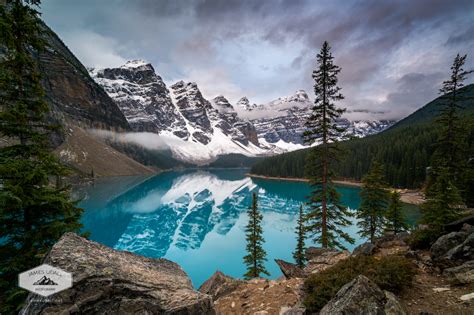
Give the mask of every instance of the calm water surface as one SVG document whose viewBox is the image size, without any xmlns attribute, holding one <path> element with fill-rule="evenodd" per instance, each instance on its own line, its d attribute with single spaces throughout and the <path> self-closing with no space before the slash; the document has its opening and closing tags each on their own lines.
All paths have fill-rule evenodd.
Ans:
<svg viewBox="0 0 474 315">
<path fill-rule="evenodd" d="M 120 250 L 127 250 L 144 256 L 157 258 L 162 257 L 179 263 L 188 274 L 197 288 L 217 270 L 235 277 L 241 277 L 246 272 L 242 259 L 245 254 L 245 238 L 244 229 L 248 219 L 246 212 L 251 200 L 251 192 L 257 192 L 259 199 L 259 208 L 263 214 L 263 229 L 268 260 L 266 266 L 273 279 L 282 275 L 274 260 L 276 258 L 292 261 L 292 253 L 296 243 L 295 228 L 299 206 L 310 192 L 309 186 L 305 183 L 252 179 L 245 176 L 246 170 L 222 170 L 202 171 L 188 171 L 163 173 L 153 177 L 117 177 L 100 179 L 92 186 L 84 188 L 81 193 L 85 196 L 80 205 L 85 211 L 82 220 L 86 231 L 91 232 L 90 239 Z M 352 209 L 357 209 L 360 203 L 359 188 L 342 186 L 338 188 L 342 196 L 342 203 Z M 354 245 L 346 244 L 349 250 L 366 241 L 358 237 L 354 219 L 353 225 L 345 229 L 357 240 Z M 406 207 L 406 214 L 409 222 L 414 223 L 418 216 L 417 207 Z M 307 245 L 312 245 L 312 241 L 307 241 Z"/>
</svg>

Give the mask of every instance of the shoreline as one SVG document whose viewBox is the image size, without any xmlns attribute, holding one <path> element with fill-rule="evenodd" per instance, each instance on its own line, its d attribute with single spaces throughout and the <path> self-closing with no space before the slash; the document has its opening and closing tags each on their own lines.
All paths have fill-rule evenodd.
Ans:
<svg viewBox="0 0 474 315">
<path fill-rule="evenodd" d="M 418 206 L 422 204 L 425 200 L 420 190 L 401 189 L 389 188 L 392 190 L 397 190 L 400 194 L 400 199 L 403 203 L 410 204 Z M 286 177 L 278 177 L 259 175 L 250 173 L 244 174 L 250 178 L 254 178 L 268 180 L 286 181 L 299 182 L 304 182 L 308 183 L 310 180 L 302 178 Z M 361 187 L 362 183 L 360 182 L 344 180 L 334 180 L 333 182 L 338 185 L 342 186 L 357 187 Z"/>
<path fill-rule="evenodd" d="M 249 173 L 244 174 L 249 177 L 254 178 L 269 180 L 289 181 L 298 182 L 309 182 L 309 180 L 304 178 L 284 177 L 276 177 L 260 175 Z M 362 183 L 361 182 L 342 180 L 334 180 L 333 182 L 338 185 L 348 186 L 355 187 L 361 187 Z"/>
</svg>

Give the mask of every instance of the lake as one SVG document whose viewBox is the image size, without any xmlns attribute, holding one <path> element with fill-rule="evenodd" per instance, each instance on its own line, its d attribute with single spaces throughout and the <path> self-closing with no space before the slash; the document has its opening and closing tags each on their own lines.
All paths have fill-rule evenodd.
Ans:
<svg viewBox="0 0 474 315">
<path fill-rule="evenodd" d="M 97 180 L 93 186 L 84 187 L 78 192 L 83 198 L 79 205 L 85 210 L 82 219 L 84 230 L 90 232 L 90 239 L 119 250 L 125 250 L 144 256 L 158 258 L 163 257 L 178 263 L 189 275 L 195 287 L 198 287 L 217 270 L 234 277 L 241 277 L 245 272 L 243 261 L 246 246 L 244 230 L 248 219 L 246 212 L 251 202 L 251 192 L 257 192 L 259 199 L 259 208 L 263 215 L 264 246 L 268 260 L 265 266 L 271 275 L 269 278 L 275 279 L 281 276 L 281 272 L 273 259 L 277 258 L 293 262 L 292 255 L 296 242 L 295 228 L 300 204 L 304 202 L 310 191 L 310 187 L 305 182 L 297 182 L 254 179 L 245 176 L 246 169 L 233 169 L 231 170 L 192 170 L 162 173 L 153 177 L 136 176 L 101 178 Z M 357 209 L 360 202 L 358 187 L 340 186 L 338 189 L 342 197 L 342 203 L 352 209 Z M 354 218 L 353 225 L 344 229 L 357 240 L 354 245 L 346 244 L 349 250 L 366 241 L 358 237 Z M 419 215 L 416 207 L 407 205 L 405 209 L 407 220 L 413 224 Z M 306 245 L 315 245 L 309 239 Z"/>
</svg>

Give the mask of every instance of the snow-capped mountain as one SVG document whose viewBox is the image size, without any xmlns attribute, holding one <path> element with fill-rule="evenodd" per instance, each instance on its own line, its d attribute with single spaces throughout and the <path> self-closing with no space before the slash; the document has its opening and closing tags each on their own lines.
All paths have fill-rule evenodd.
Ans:
<svg viewBox="0 0 474 315">
<path fill-rule="evenodd" d="M 215 159 L 220 155 L 235 153 L 251 156 L 268 155 L 304 148 L 301 136 L 305 128 L 304 123 L 310 113 L 311 101 L 305 91 L 299 90 L 293 95 L 282 97 L 266 104 L 251 103 L 247 97 L 243 97 L 233 106 L 222 94 L 209 101 L 204 98 L 196 83 L 180 81 L 173 84 L 168 88 L 151 64 L 141 60 L 133 60 L 118 68 L 90 69 L 91 76 L 100 85 L 117 104 L 135 132 L 149 132 L 156 136 L 160 143 L 164 142 L 175 158 L 198 164 L 205 164 Z M 341 119 L 340 124 L 348 128 L 347 134 L 360 137 L 380 131 L 391 125 L 391 121 L 352 121 Z"/>
<path fill-rule="evenodd" d="M 238 153 L 250 156 L 262 155 L 268 153 L 268 148 L 261 146 L 258 141 L 257 133 L 252 123 L 239 117 L 225 97 L 217 97 L 212 102 L 205 99 L 202 95 L 196 83 L 180 81 L 172 85 L 168 88 L 159 75 L 155 73 L 152 65 L 141 60 L 133 60 L 118 68 L 108 69 L 91 69 L 90 74 L 117 103 L 135 132 L 150 132 L 160 136 L 160 142 L 164 141 L 172 152 L 175 158 L 200 164 L 211 161 L 221 154 Z"/>
<path fill-rule="evenodd" d="M 176 135 L 181 138 L 186 138 L 190 135 L 186 132 L 186 122 L 171 100 L 170 93 L 165 84 L 160 76 L 156 74 L 152 65 L 142 60 L 133 60 L 118 68 L 94 69 L 90 69 L 90 74 L 98 84 L 102 86 L 109 95 L 119 106 L 132 128 L 136 131 L 146 131 L 158 133 L 165 130 L 176 132 Z"/>
<path fill-rule="evenodd" d="M 282 150 L 292 150 L 304 147 L 302 136 L 305 129 L 305 122 L 311 114 L 311 107 L 313 103 L 309 98 L 306 92 L 302 90 L 298 90 L 294 95 L 279 98 L 265 105 L 252 109 L 250 114 L 259 117 L 251 120 L 257 131 L 260 142 L 272 145 Z M 351 121 L 346 118 L 341 118 L 337 123 L 342 127 L 346 128 L 346 131 L 341 138 L 355 137 L 362 137 L 382 131 L 392 125 L 396 121 L 384 120 L 355 120 Z"/>
</svg>

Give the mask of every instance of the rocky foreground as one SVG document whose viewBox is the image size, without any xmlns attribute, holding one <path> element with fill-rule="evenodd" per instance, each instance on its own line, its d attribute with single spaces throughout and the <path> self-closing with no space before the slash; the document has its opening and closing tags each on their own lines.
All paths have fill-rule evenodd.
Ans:
<svg viewBox="0 0 474 315">
<path fill-rule="evenodd" d="M 397 296 L 390 292 L 382 290 L 362 274 L 342 287 L 333 299 L 322 308 L 319 314 L 471 314 L 474 307 L 474 217 L 469 217 L 452 224 L 449 228 L 451 232 L 439 238 L 428 251 L 412 251 L 406 242 L 408 234 L 384 236 L 374 244 L 365 243 L 352 252 L 317 248 L 309 248 L 306 254 L 308 261 L 303 269 L 291 263 L 280 260 L 275 260 L 285 276 L 277 280 L 257 279 L 246 281 L 232 278 L 218 271 L 197 290 L 193 288 L 189 278 L 179 265 L 165 259 L 150 259 L 127 252 L 118 251 L 85 239 L 73 233 L 66 233 L 53 248 L 44 262 L 74 274 L 74 287 L 56 294 L 49 301 L 41 300 L 38 296 L 30 295 L 21 313 L 26 314 L 261 314 L 307 314 L 303 304 L 304 297 L 303 286 L 306 277 L 326 269 L 351 256 L 368 255 L 379 257 L 396 254 L 410 258 L 418 268 L 412 288 L 406 290 Z"/>
<path fill-rule="evenodd" d="M 153 259 L 140 256 L 127 252 L 115 250 L 95 242 L 89 241 L 73 233 L 66 233 L 53 247 L 44 262 L 69 272 L 73 273 L 73 287 L 56 294 L 48 302 L 38 301 L 38 296 L 30 294 L 21 313 L 26 314 L 155 314 L 214 314 L 211 296 L 194 290 L 190 279 L 178 264 L 165 259 Z"/>
</svg>

